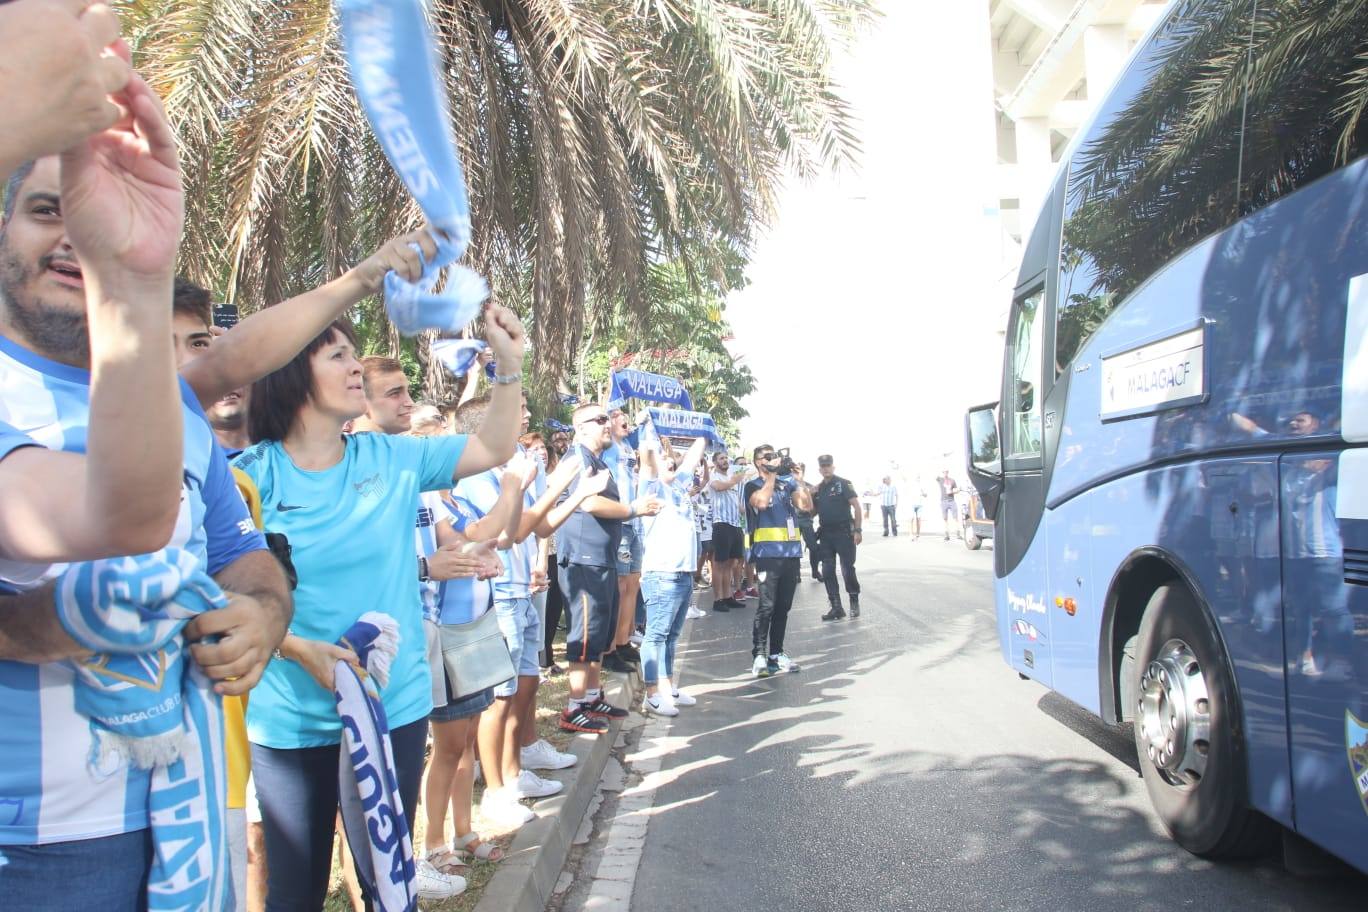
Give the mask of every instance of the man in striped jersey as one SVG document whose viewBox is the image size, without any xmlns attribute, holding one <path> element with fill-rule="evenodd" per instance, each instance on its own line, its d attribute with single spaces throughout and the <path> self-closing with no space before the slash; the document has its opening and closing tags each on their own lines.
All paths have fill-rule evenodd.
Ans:
<svg viewBox="0 0 1368 912">
<path fill-rule="evenodd" d="M 745 555 L 741 495 L 741 486 L 747 477 L 743 469 L 731 466 L 727 452 L 719 452 L 714 455 L 714 472 L 706 491 L 712 506 L 713 528 L 712 582 L 714 594 L 713 610 L 724 612 L 744 606 L 733 595 L 743 586 Z"/>
</svg>

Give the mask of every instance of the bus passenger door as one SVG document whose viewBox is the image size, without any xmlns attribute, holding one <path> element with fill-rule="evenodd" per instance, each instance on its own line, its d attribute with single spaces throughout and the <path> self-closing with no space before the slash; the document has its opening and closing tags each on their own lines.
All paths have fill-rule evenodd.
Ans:
<svg viewBox="0 0 1368 912">
<path fill-rule="evenodd" d="M 1361 869 L 1368 870 L 1368 449 L 1283 455 L 1280 476 L 1283 552 L 1283 625 L 1296 830 L 1308 838 L 1330 848 Z"/>
<path fill-rule="evenodd" d="M 1020 672 L 1052 687 L 1052 650 L 1048 608 L 1046 550 L 1037 539 L 1044 527 L 1041 521 L 1044 506 L 1042 398 L 1041 391 L 1045 323 L 1044 284 L 1040 280 L 1016 298 L 1008 328 L 1007 367 L 999 417 L 1003 441 L 1003 494 L 998 507 L 997 528 L 1000 532 L 994 543 L 1000 588 L 999 603 L 1007 608 L 999 617 L 1005 629 L 1000 631 L 1010 664 Z"/>
</svg>

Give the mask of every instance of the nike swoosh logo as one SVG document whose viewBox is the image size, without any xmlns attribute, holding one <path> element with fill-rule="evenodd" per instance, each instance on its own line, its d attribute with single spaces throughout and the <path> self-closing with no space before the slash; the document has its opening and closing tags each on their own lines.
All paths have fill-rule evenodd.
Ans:
<svg viewBox="0 0 1368 912">
<path fill-rule="evenodd" d="M 285 512 L 294 510 L 303 509 L 305 505 L 288 505 L 283 502 L 278 502 L 277 506 L 277 510 L 281 512 Z"/>
</svg>

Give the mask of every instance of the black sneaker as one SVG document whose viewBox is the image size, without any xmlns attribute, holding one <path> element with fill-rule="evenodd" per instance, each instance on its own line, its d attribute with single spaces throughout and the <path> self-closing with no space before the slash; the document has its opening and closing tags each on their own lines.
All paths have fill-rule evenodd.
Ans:
<svg viewBox="0 0 1368 912">
<path fill-rule="evenodd" d="M 601 666 L 603 670 L 611 672 L 626 674 L 630 674 L 635 672 L 636 668 L 623 659 L 616 651 L 604 655 Z"/>
<path fill-rule="evenodd" d="M 599 719 L 622 719 L 628 717 L 628 710 L 616 707 L 601 698 L 589 704 L 582 704 L 581 709 L 591 717 Z"/>
<path fill-rule="evenodd" d="M 860 605 L 858 595 L 852 595 L 849 597 L 850 607 L 850 618 L 856 618 L 860 617 Z"/>
<path fill-rule="evenodd" d="M 713 602 L 712 610 L 715 612 L 730 612 L 732 605 L 729 599 L 718 599 Z"/>
<path fill-rule="evenodd" d="M 832 621 L 844 618 L 846 616 L 844 610 L 838 606 L 833 606 L 827 613 L 821 616 L 821 620 L 826 621 Z"/>
<path fill-rule="evenodd" d="M 727 600 L 731 607 L 737 609 L 742 609 L 746 608 L 745 601 L 737 599 L 734 597 L 729 597 Z"/>
<path fill-rule="evenodd" d="M 585 711 L 585 707 L 581 705 L 573 709 L 562 710 L 558 722 L 558 727 L 563 731 L 598 735 L 607 732 L 609 727 L 608 723 L 591 716 Z"/>
</svg>

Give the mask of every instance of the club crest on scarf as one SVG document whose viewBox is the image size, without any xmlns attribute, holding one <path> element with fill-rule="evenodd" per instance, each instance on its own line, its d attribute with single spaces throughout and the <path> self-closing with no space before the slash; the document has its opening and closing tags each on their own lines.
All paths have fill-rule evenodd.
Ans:
<svg viewBox="0 0 1368 912">
<path fill-rule="evenodd" d="M 227 599 L 191 553 L 170 547 L 158 553 L 71 565 L 59 579 L 54 599 L 59 621 L 76 642 L 98 654 L 74 665 L 74 707 L 89 719 L 92 738 L 89 764 L 93 774 L 102 778 L 125 762 L 151 771 L 148 802 L 155 858 L 148 874 L 148 910 L 201 910 L 215 912 L 232 907 L 232 893 L 223 810 L 227 803 L 221 702 L 207 676 L 188 655 L 180 631 L 200 612 L 226 607 Z"/>
</svg>

